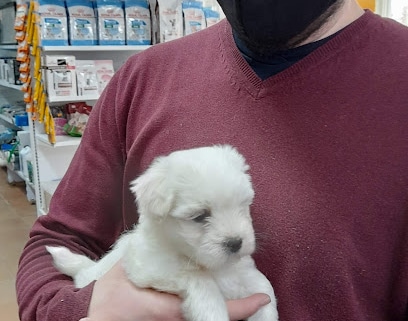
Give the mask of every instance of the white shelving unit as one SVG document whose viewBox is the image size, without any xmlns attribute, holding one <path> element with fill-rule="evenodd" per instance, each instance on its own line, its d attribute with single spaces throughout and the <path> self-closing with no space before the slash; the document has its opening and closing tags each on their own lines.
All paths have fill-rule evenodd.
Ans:
<svg viewBox="0 0 408 321">
<path fill-rule="evenodd" d="M 0 80 L 0 86 L 1 86 L 17 90 L 21 90 L 22 85 L 17 85 L 11 84 L 3 80 Z"/>
<path fill-rule="evenodd" d="M 44 133 L 43 125 L 33 121 L 30 125 L 31 136 L 33 137 L 32 143 L 35 151 L 34 167 L 37 211 L 38 216 L 47 214 L 49 202 L 59 182 L 64 175 L 81 141 L 81 138 L 68 136 L 56 136 L 56 144 L 51 144 L 48 139 L 48 135 Z M 152 46 L 45 46 L 41 48 L 42 50 L 42 55 L 74 55 L 77 59 L 86 60 L 90 59 L 97 60 L 112 60 L 116 72 L 130 56 L 147 49 Z M 54 105 L 71 102 L 84 101 L 92 105 L 96 102 L 100 95 L 96 96 L 89 96 L 61 97 L 48 99 L 49 104 Z"/>
<path fill-rule="evenodd" d="M 94 95 L 96 96 L 73 96 L 55 97 L 49 98 L 46 100 L 50 103 L 65 103 L 70 102 L 89 101 L 94 101 L 98 99 L 99 97 L 99 95 Z"/>
<path fill-rule="evenodd" d="M 56 136 L 56 142 L 55 144 L 51 144 L 48 139 L 48 136 L 45 134 L 37 134 L 36 137 L 38 141 L 39 142 L 49 147 L 57 148 L 59 147 L 74 146 L 78 146 L 80 143 L 81 139 L 80 137 L 62 136 Z"/>
<path fill-rule="evenodd" d="M 15 169 L 13 164 L 7 164 L 7 181 L 11 184 L 24 181 L 26 185 L 26 190 L 27 200 L 32 203 L 34 203 L 36 199 L 35 192 L 35 185 L 24 175 L 23 171 L 19 169 Z M 14 85 L 4 80 L 0 80 L 1 104 L 6 103 L 14 103 L 23 99 L 23 94 L 21 91 L 21 85 Z M 19 150 L 21 150 L 23 145 L 31 145 L 28 132 L 17 126 L 16 126 L 13 118 L 3 114 L 0 114 L 0 123 L 4 126 L 12 129 L 18 131 L 18 137 L 20 140 Z M 15 57 L 17 48 L 17 45 L 0 45 L 0 56 L 5 57 Z M 0 5 L 5 4 L 5 1 L 0 1 Z M 21 157 L 20 159 L 20 169 L 21 167 Z"/>
<path fill-rule="evenodd" d="M 17 49 L 17 45 L 0 45 L 0 49 L 9 50 L 15 50 Z"/>
<path fill-rule="evenodd" d="M 5 126 L 10 128 L 14 130 L 21 130 L 21 128 L 15 125 L 14 120 L 6 115 L 0 114 L 0 122 L 5 125 Z"/>
<path fill-rule="evenodd" d="M 26 186 L 26 192 L 27 200 L 31 203 L 35 203 L 36 199 L 35 192 L 35 185 L 30 181 L 29 177 L 26 176 L 21 169 L 23 167 L 21 157 L 20 156 L 19 161 L 20 166 L 17 170 L 14 166 L 14 163 L 7 163 L 7 179 L 8 183 L 12 184 L 20 182 L 25 182 Z M 21 127 L 15 125 L 14 120 L 6 115 L 0 114 L 1 123 L 7 127 L 18 131 L 17 136 L 20 143 L 19 152 L 22 150 L 23 146 L 30 145 L 30 139 L 28 135 L 28 131 L 24 131 Z"/>
<path fill-rule="evenodd" d="M 137 45 L 129 46 L 131 45 L 118 46 L 96 45 L 92 46 L 43 46 L 42 48 L 43 52 L 74 52 L 72 51 L 79 52 L 83 51 L 86 52 L 102 52 L 106 51 L 113 52 L 127 51 L 136 52 L 142 51 L 147 49 L 152 46 Z"/>
</svg>

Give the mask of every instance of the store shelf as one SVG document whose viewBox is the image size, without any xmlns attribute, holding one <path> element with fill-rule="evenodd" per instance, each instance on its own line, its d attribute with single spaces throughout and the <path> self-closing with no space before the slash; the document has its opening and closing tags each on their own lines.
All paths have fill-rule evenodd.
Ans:
<svg viewBox="0 0 408 321">
<path fill-rule="evenodd" d="M 9 45 L 0 45 L 0 49 L 5 50 L 16 50 L 18 46 L 16 45 L 11 44 Z"/>
<path fill-rule="evenodd" d="M 74 146 L 78 146 L 80 143 L 81 139 L 80 137 L 62 136 L 56 136 L 56 143 L 52 145 L 49 141 L 48 136 L 47 134 L 37 134 L 36 137 L 38 141 L 51 147 L 55 147 Z"/>
<path fill-rule="evenodd" d="M 101 51 L 134 51 L 136 52 L 145 50 L 152 46 L 148 45 L 121 45 L 117 46 L 99 45 L 93 46 L 43 46 L 42 49 L 43 52 L 60 52 L 83 51 L 88 51 L 92 52 Z"/>
<path fill-rule="evenodd" d="M 0 123 L 2 123 L 6 125 L 8 127 L 14 130 L 21 130 L 21 127 L 15 125 L 13 119 L 3 114 L 0 114 Z"/>
<path fill-rule="evenodd" d="M 7 123 L 8 124 L 15 126 L 14 123 L 13 119 L 5 115 L 1 114 L 0 115 L 0 119 L 1 119 Z"/>
<path fill-rule="evenodd" d="M 11 84 L 4 80 L 0 80 L 0 84 L 1 86 L 17 90 L 21 90 L 22 86 L 21 85 L 17 85 Z"/>
<path fill-rule="evenodd" d="M 54 97 L 50 97 L 47 99 L 49 103 L 71 102 L 77 102 L 84 101 L 97 100 L 99 97 L 99 95 L 94 95 L 90 96 L 68 96 Z"/>
</svg>

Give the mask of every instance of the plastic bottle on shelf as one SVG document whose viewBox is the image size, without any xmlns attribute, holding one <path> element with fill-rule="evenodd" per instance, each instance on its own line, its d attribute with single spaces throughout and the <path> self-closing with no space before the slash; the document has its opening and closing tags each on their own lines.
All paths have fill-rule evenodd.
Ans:
<svg viewBox="0 0 408 321">
<path fill-rule="evenodd" d="M 29 146 L 25 146 L 20 152 L 22 167 L 21 169 L 24 175 L 28 180 L 29 177 L 28 164 L 28 160 L 30 160 L 31 163 L 31 149 Z"/>
</svg>

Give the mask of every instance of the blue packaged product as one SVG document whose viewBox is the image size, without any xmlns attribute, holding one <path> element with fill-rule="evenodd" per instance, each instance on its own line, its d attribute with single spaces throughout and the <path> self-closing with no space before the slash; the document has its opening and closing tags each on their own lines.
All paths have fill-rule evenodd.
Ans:
<svg viewBox="0 0 408 321">
<path fill-rule="evenodd" d="M 99 45 L 126 45 L 125 34 L 125 21 L 124 12 L 121 1 L 109 0 L 96 0 L 97 13 L 98 27 Z"/>
<path fill-rule="evenodd" d="M 218 11 L 214 10 L 210 7 L 206 7 L 203 9 L 205 16 L 206 22 L 206 26 L 209 27 L 219 22 L 221 18 L 220 19 L 220 14 Z"/>
<path fill-rule="evenodd" d="M 64 1 L 60 0 L 39 0 L 38 13 L 40 17 L 40 28 L 41 32 L 40 37 L 42 46 L 63 46 L 68 45 L 68 32 L 66 11 Z"/>
<path fill-rule="evenodd" d="M 187 35 L 194 33 L 206 28 L 206 24 L 205 17 L 203 9 L 202 2 L 198 1 L 182 1 L 182 7 L 184 18 L 184 34 Z"/>
<path fill-rule="evenodd" d="M 66 0 L 67 9 L 68 13 L 69 27 L 69 41 L 71 45 L 97 45 L 96 19 L 94 11 L 93 4 L 90 0 Z"/>
<path fill-rule="evenodd" d="M 151 17 L 150 13 L 149 4 L 147 0 L 126 0 L 125 3 L 126 30 L 126 41 L 128 45 L 151 45 Z"/>
</svg>

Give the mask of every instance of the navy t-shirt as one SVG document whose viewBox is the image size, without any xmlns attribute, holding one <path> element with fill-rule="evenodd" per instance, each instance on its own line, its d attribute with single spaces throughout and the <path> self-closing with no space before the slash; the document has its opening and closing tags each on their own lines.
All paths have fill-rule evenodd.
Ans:
<svg viewBox="0 0 408 321">
<path fill-rule="evenodd" d="M 340 31 L 323 39 L 297 47 L 282 51 L 280 51 L 271 56 L 260 56 L 248 49 L 242 41 L 235 35 L 234 36 L 235 43 L 243 56 L 251 67 L 260 78 L 264 80 L 288 68 L 324 44 L 337 35 Z"/>
</svg>

